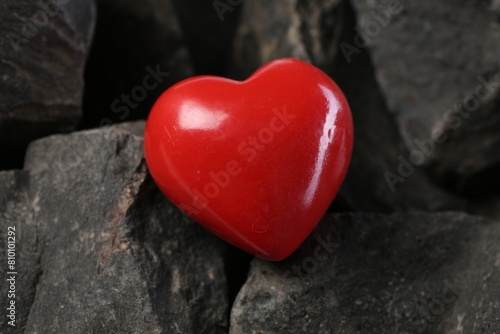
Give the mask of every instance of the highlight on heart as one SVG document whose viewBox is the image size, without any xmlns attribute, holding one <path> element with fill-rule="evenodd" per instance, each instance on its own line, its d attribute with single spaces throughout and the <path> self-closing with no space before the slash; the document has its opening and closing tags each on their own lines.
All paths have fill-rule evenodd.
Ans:
<svg viewBox="0 0 500 334">
<path fill-rule="evenodd" d="M 245 80 L 237 81 L 215 76 L 201 76 L 184 80 L 165 91 L 156 102 L 147 120 L 144 142 L 145 155 L 150 173 L 160 189 L 184 214 L 227 242 L 261 258 L 275 261 L 284 259 L 296 250 L 317 225 L 335 197 L 346 174 L 352 149 L 353 135 L 352 119 L 348 103 L 338 86 L 321 70 L 305 62 L 295 59 L 278 59 L 266 64 Z"/>
<path fill-rule="evenodd" d="M 285 129 L 285 128 L 295 116 L 287 111 L 286 105 L 280 109 L 273 107 L 273 116 L 269 121 L 268 127 L 264 127 L 257 132 L 254 136 L 249 136 L 239 144 L 235 146 L 235 159 L 228 161 L 224 169 L 216 172 L 210 171 L 208 174 L 211 180 L 199 189 L 195 188 L 192 189 L 192 196 L 193 200 L 191 204 L 180 203 L 179 207 L 188 217 L 192 217 L 194 213 L 198 214 L 200 210 L 206 209 L 211 199 L 218 196 L 229 184 L 232 178 L 236 177 L 240 174 L 247 164 L 258 158 L 260 151 L 265 150 L 267 145 L 272 144 L 275 135 Z"/>
</svg>

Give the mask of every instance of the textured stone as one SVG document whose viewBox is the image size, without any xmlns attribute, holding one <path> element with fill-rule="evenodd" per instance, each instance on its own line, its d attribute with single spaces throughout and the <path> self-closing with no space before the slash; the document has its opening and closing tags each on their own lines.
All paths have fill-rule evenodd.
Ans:
<svg viewBox="0 0 500 334">
<path fill-rule="evenodd" d="M 494 333 L 500 330 L 499 312 L 500 308 L 500 222 L 489 221 L 480 217 L 451 212 L 435 214 L 418 213 L 385 215 L 367 214 L 344 214 L 327 216 L 314 233 L 299 250 L 284 262 L 276 263 L 253 260 L 248 280 L 240 292 L 232 309 L 230 334 L 273 333 L 424 333 Z"/>
<path fill-rule="evenodd" d="M 0 249 L 2 249 L 0 260 L 3 265 L 0 268 L 0 276 L 3 281 L 0 285 L 1 298 L 0 303 L 1 328 L 8 333 L 24 333 L 24 327 L 28 317 L 34 297 L 38 279 L 41 273 L 40 256 L 38 249 L 38 241 L 36 237 L 36 226 L 33 220 L 32 210 L 29 200 L 29 173 L 25 171 L 5 171 L 0 173 Z M 15 328 L 6 323 L 12 320 L 6 315 L 8 304 L 14 298 L 8 298 L 8 292 L 10 284 L 3 283 L 11 274 L 7 275 L 7 272 L 15 272 L 15 311 Z M 14 239 L 15 247 L 15 261 L 13 270 L 7 266 L 7 245 L 9 228 L 13 228 L 15 233 Z"/>
<path fill-rule="evenodd" d="M 83 89 L 83 71 L 95 22 L 95 9 L 93 0 L 54 1 L 50 0 L 32 1 L 6 0 L 0 4 L 0 66 L 0 157 L 0 168 L 22 167 L 22 160 L 26 147 L 31 140 L 52 133 L 69 131 L 75 128 L 81 118 L 81 104 Z"/>
<path fill-rule="evenodd" d="M 332 65 L 337 53 L 338 41 L 342 30 L 344 6 L 342 0 L 317 0 L 313 1 L 299 0 L 273 1 L 258 0 L 256 1 L 248 1 L 243 4 L 241 23 L 235 41 L 235 50 L 233 59 L 235 75 L 245 78 L 263 64 L 277 58 L 290 57 L 301 59 L 313 63 L 323 69 Z"/>
<path fill-rule="evenodd" d="M 386 104 L 378 83 L 375 79 L 375 74 L 366 49 L 361 49 L 359 53 L 349 58 L 339 55 L 331 75 L 344 92 L 350 105 L 354 123 L 354 146 L 351 163 L 345 181 L 339 194 L 345 199 L 351 209 L 355 211 L 387 212 L 413 210 L 435 211 L 440 210 L 463 210 L 467 208 L 466 201 L 437 185 L 428 176 L 426 170 L 409 162 L 410 153 L 404 144 L 398 131 L 397 125 Z M 347 28 L 341 37 L 340 43 L 349 43 L 355 38 L 356 30 Z M 347 11 L 345 18 L 347 27 L 355 27 L 355 21 L 352 11 Z"/>
<path fill-rule="evenodd" d="M 121 127 L 111 127 L 65 135 L 57 135 L 41 139 L 31 144 L 26 157 L 25 169 L 29 176 L 28 200 L 32 216 L 31 227 L 36 233 L 38 256 L 33 257 L 39 264 L 41 273 L 33 286 L 37 288 L 26 325 L 26 333 L 71 333 L 92 332 L 123 333 L 227 333 L 228 300 L 223 257 L 225 248 L 224 243 L 184 217 L 158 190 L 147 172 L 142 150 L 142 138 Z M 123 126 L 127 129 L 140 129 L 145 123 Z M 27 266 L 22 270 L 32 271 L 37 267 Z M 21 220 L 21 230 L 27 228 L 26 222 Z M 28 247 L 23 239 L 20 248 Z M 29 303 L 23 299 L 20 303 Z"/>
<path fill-rule="evenodd" d="M 500 112 L 500 75 L 498 71 L 500 55 L 500 27 L 497 2 L 487 1 L 446 1 L 438 2 L 401 0 L 379 1 L 353 0 L 361 33 L 365 31 L 377 78 L 388 105 L 398 122 L 400 132 L 410 151 L 422 153 L 415 157 L 416 163 L 428 166 L 435 177 L 452 189 L 467 194 L 481 194 L 498 189 L 500 182 Z M 399 14 L 391 15 L 389 19 L 377 18 L 375 13 L 387 12 L 391 4 L 399 4 Z"/>
<path fill-rule="evenodd" d="M 131 0 L 97 0 L 99 14 L 93 46 L 86 69 L 85 112 L 82 127 L 89 127 L 107 125 L 118 122 L 141 119 L 145 118 L 157 97 L 172 84 L 194 74 L 188 50 L 184 41 L 175 10 L 170 0 L 150 0 L 138 2 Z M 161 72 L 162 74 L 152 74 L 152 72 Z"/>
</svg>

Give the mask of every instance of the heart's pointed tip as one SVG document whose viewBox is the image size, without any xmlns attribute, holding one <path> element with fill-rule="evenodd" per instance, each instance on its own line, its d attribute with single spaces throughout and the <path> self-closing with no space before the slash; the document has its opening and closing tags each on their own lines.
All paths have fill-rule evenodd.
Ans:
<svg viewBox="0 0 500 334">
<path fill-rule="evenodd" d="M 285 249 L 275 249 L 264 254 L 260 252 L 252 252 L 252 254 L 258 258 L 266 261 L 275 262 L 279 262 L 285 260 L 294 253 L 299 246 L 297 246 L 297 247 Z"/>
<path fill-rule="evenodd" d="M 261 256 L 256 256 L 259 258 L 266 261 L 274 262 L 278 262 L 286 260 L 291 254 L 287 254 L 289 255 L 271 256 L 267 257 Z"/>
</svg>

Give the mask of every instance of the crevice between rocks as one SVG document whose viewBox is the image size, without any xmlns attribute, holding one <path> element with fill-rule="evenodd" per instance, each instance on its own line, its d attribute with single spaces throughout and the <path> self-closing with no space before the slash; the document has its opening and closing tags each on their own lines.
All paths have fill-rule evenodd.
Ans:
<svg viewBox="0 0 500 334">
<path fill-rule="evenodd" d="M 38 236 L 37 234 L 36 241 L 36 247 L 38 254 L 35 264 L 36 264 L 36 266 L 33 270 L 34 272 L 34 276 L 32 280 L 33 292 L 33 296 L 25 321 L 22 325 L 23 331 L 29 321 L 30 316 L 32 312 L 35 302 L 37 294 L 38 286 L 39 283 L 44 271 L 42 266 L 41 263 L 42 253 L 40 249 L 39 248 L 39 243 Z"/>
<path fill-rule="evenodd" d="M 126 243 L 122 243 L 119 234 L 119 230 L 122 219 L 127 215 L 135 203 L 146 178 L 147 172 L 146 162 L 143 158 L 118 197 L 116 205 L 109 211 L 101 230 L 101 247 L 99 252 L 98 269 L 102 266 L 108 257 L 115 252 L 122 251 L 127 249 Z M 117 141 L 116 155 L 126 144 L 128 135 L 123 142 Z"/>
<path fill-rule="evenodd" d="M 343 29 L 345 22 L 343 15 L 345 11 L 346 4 L 345 0 L 341 0 L 337 3 L 326 3 L 305 1 L 299 0 L 296 4 L 296 10 L 301 18 L 299 28 L 301 40 L 309 57 L 313 63 L 323 69 L 331 67 L 337 54 L 338 45 L 338 41 L 341 36 Z M 332 8 L 323 8 L 328 6 Z"/>
<path fill-rule="evenodd" d="M 36 253 L 36 259 L 34 263 L 34 267 L 29 271 L 27 271 L 28 275 L 25 274 L 26 279 L 25 284 L 29 285 L 32 290 L 29 308 L 23 323 L 21 325 L 22 330 L 24 333 L 25 328 L 29 321 L 37 295 L 38 290 L 38 286 L 41 280 L 44 270 L 42 264 L 43 249 L 41 248 L 40 243 L 38 229 L 38 225 L 36 222 L 36 215 L 34 206 L 32 206 L 30 212 L 30 218 L 35 224 L 35 229 L 34 233 L 35 237 L 34 247 L 33 247 Z M 32 202 L 26 197 L 26 205 L 32 205 Z M 33 277 L 31 278 L 29 277 L 32 272 Z M 25 266 L 24 270 L 29 270 Z"/>
<path fill-rule="evenodd" d="M 232 309 L 236 298 L 239 292 L 247 280 L 250 268 L 250 264 L 254 257 L 251 255 L 229 244 L 228 244 L 225 252 L 224 261 L 224 267 L 227 281 L 228 299 L 228 322 L 229 324 Z"/>
</svg>

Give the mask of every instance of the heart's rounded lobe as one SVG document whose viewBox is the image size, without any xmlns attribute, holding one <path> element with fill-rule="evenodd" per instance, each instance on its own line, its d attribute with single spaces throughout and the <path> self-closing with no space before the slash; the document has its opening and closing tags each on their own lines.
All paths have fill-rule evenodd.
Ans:
<svg viewBox="0 0 500 334">
<path fill-rule="evenodd" d="M 145 137 L 146 160 L 153 178 L 163 193 L 186 214 L 209 230 L 234 245 L 259 257 L 270 260 L 281 260 L 291 254 L 312 231 L 326 211 L 340 188 L 349 164 L 353 142 L 353 125 L 349 106 L 341 90 L 325 73 L 310 64 L 295 59 L 280 59 L 265 65 L 246 80 L 241 82 L 218 77 L 204 76 L 184 80 L 163 93 L 153 107 L 147 122 Z"/>
</svg>

